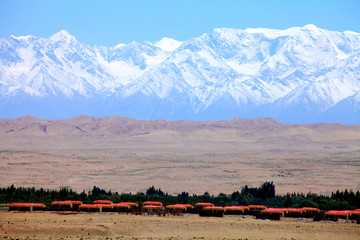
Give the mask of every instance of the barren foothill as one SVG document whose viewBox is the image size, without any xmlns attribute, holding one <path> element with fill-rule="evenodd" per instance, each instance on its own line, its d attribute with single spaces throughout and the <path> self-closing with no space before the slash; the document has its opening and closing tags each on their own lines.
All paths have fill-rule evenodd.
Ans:
<svg viewBox="0 0 360 240">
<path fill-rule="evenodd" d="M 327 194 L 338 189 L 360 190 L 360 126 L 346 126 L 337 124 L 289 125 L 270 119 L 254 119 L 248 120 L 237 118 L 231 120 L 200 122 L 152 120 L 138 120 L 122 117 L 96 117 L 80 116 L 76 118 L 60 120 L 43 120 L 28 116 L 15 119 L 0 119 L 0 183 L 3 188 L 13 184 L 17 186 L 56 189 L 63 187 L 69 187 L 77 191 L 90 190 L 94 185 L 116 192 L 132 192 L 143 191 L 153 185 L 173 194 L 185 191 L 192 193 L 201 194 L 207 191 L 212 194 L 229 193 L 241 189 L 245 184 L 256 188 L 266 181 L 274 181 L 278 195 L 290 192 L 311 192 Z"/>
</svg>

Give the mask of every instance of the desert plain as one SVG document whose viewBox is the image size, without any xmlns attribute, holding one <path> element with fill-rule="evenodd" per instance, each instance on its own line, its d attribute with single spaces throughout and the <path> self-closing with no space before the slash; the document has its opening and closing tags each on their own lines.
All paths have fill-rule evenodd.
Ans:
<svg viewBox="0 0 360 240">
<path fill-rule="evenodd" d="M 228 193 L 239 190 L 244 186 L 257 187 L 266 181 L 273 181 L 276 187 L 276 194 L 284 194 L 288 192 L 308 192 L 328 194 L 339 189 L 360 190 L 360 126 L 347 126 L 338 124 L 288 125 L 269 119 L 245 119 L 235 118 L 230 120 L 202 122 L 151 120 L 138 120 L 122 117 L 98 117 L 80 116 L 72 119 L 56 120 L 44 120 L 29 116 L 15 119 L 0 119 L 0 185 L 4 188 L 13 184 L 17 187 L 32 187 L 50 189 L 58 189 L 62 187 L 68 187 L 78 191 L 89 190 L 95 186 L 116 192 L 133 192 L 144 191 L 153 185 L 172 195 L 186 191 L 192 194 L 202 194 L 207 191 L 211 194 Z"/>
<path fill-rule="evenodd" d="M 360 236 L 360 225 L 355 223 L 343 220 L 336 222 L 325 221 L 319 222 L 314 222 L 310 219 L 299 219 L 285 218 L 280 221 L 275 221 L 254 219 L 250 216 L 226 216 L 222 218 L 206 217 L 190 214 L 186 214 L 182 216 L 167 216 L 163 217 L 120 214 L 116 213 L 112 214 L 81 213 L 66 215 L 60 213 L 44 212 L 23 213 L 11 212 L 0 212 L 0 239 L 101 239 L 177 239 L 246 239 L 251 240 L 255 239 L 310 240 L 316 239 L 321 240 L 357 240 Z"/>
</svg>

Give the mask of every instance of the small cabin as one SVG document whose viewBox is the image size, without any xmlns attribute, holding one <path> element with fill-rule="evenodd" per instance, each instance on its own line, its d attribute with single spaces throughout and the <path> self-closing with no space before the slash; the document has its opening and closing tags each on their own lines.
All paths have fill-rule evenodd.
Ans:
<svg viewBox="0 0 360 240">
<path fill-rule="evenodd" d="M 225 207 L 225 215 L 242 215 L 247 213 L 248 211 L 248 207 L 246 206 L 229 206 Z"/>
<path fill-rule="evenodd" d="M 284 208 L 284 216 L 287 217 L 300 218 L 304 216 L 304 213 L 306 213 L 305 209 L 299 208 Z"/>
<path fill-rule="evenodd" d="M 12 203 L 10 204 L 9 205 L 9 211 L 15 211 L 13 210 L 22 211 L 31 211 L 29 212 L 43 210 L 45 207 L 45 205 L 41 203 Z"/>
<path fill-rule="evenodd" d="M 79 206 L 79 211 L 94 212 L 112 212 L 114 210 L 114 206 L 111 204 L 83 204 Z"/>
<path fill-rule="evenodd" d="M 307 218 L 312 218 L 316 216 L 320 211 L 318 208 L 308 207 L 302 207 L 304 208 L 300 208 L 304 210 L 303 215 L 302 213 L 302 217 Z"/>
<path fill-rule="evenodd" d="M 58 210 L 67 211 L 65 210 L 73 211 L 77 211 L 79 207 L 79 206 L 83 204 L 81 201 L 77 201 L 68 200 L 64 201 L 53 201 L 51 204 L 51 210 Z"/>
<path fill-rule="evenodd" d="M 339 221 L 337 220 L 339 219 L 343 219 L 348 220 L 349 216 L 351 212 L 351 211 L 346 210 L 344 211 L 340 211 L 335 210 L 331 211 L 325 212 L 325 220 Z"/>
<path fill-rule="evenodd" d="M 200 212 L 200 216 L 205 217 L 203 216 L 214 217 L 223 217 L 225 212 L 226 211 L 224 207 L 214 206 L 206 206 L 208 207 L 204 207 L 202 212 Z"/>
<path fill-rule="evenodd" d="M 150 215 L 159 214 L 157 215 L 165 214 L 165 207 L 163 206 L 157 205 L 153 205 L 145 204 L 147 205 L 143 205 L 142 210 L 144 212 L 148 214 L 149 215 Z"/>
<path fill-rule="evenodd" d="M 143 201 L 143 206 L 148 205 L 163 206 L 162 202 L 156 201 L 145 201 L 144 203 Z"/>
<path fill-rule="evenodd" d="M 113 202 L 109 200 L 96 200 L 92 203 L 97 204 L 113 204 Z"/>
<path fill-rule="evenodd" d="M 261 214 L 259 216 L 260 218 L 265 219 L 275 220 L 279 220 L 283 217 L 284 217 L 285 210 L 281 208 L 269 208 L 261 210 Z"/>
<path fill-rule="evenodd" d="M 267 207 L 263 205 L 249 205 L 248 208 L 248 214 L 253 215 L 259 215 L 262 210 L 267 209 Z"/>
</svg>

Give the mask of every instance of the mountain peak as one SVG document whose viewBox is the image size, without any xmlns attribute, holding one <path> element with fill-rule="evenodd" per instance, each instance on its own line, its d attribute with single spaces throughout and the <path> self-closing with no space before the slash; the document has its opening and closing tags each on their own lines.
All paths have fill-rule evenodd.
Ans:
<svg viewBox="0 0 360 240">
<path fill-rule="evenodd" d="M 154 45 L 160 48 L 164 51 L 173 51 L 179 47 L 182 43 L 182 42 L 169 38 L 164 37 L 159 41 L 155 42 Z"/>
<path fill-rule="evenodd" d="M 18 121 L 29 122 L 41 121 L 39 120 L 42 120 L 38 118 L 31 115 L 24 115 L 26 116 L 21 116 L 15 119 Z"/>
<path fill-rule="evenodd" d="M 74 41 L 76 40 L 74 36 L 72 36 L 69 32 L 65 30 L 62 30 L 57 33 L 53 34 L 50 38 L 50 40 L 58 42 L 57 41 L 69 42 Z"/>
<path fill-rule="evenodd" d="M 301 28 L 303 29 L 310 30 L 314 31 L 315 29 L 315 31 L 320 29 L 313 24 L 308 24 L 303 27 Z"/>
</svg>

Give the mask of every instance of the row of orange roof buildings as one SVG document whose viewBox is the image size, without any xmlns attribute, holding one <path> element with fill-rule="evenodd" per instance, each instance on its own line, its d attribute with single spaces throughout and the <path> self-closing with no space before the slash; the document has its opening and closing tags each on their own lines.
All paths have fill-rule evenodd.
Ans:
<svg viewBox="0 0 360 240">
<path fill-rule="evenodd" d="M 262 205 L 236 206 L 229 206 L 225 207 L 215 206 L 211 203 L 200 202 L 195 204 L 195 206 L 188 204 L 178 204 L 163 206 L 162 202 L 154 201 L 146 201 L 140 207 L 138 203 L 132 202 L 128 202 L 114 203 L 108 200 L 96 200 L 91 204 L 84 204 L 80 201 L 74 201 L 69 200 L 65 201 L 54 201 L 48 208 L 45 204 L 37 203 L 13 203 L 9 204 L 9 210 L 26 211 L 37 211 L 41 210 L 54 211 L 74 211 L 97 212 L 125 212 L 130 213 L 167 214 L 196 213 L 201 215 L 199 216 L 214 216 L 221 217 L 225 215 L 254 215 L 258 218 L 279 220 L 283 217 L 309 217 L 320 220 L 326 219 L 330 220 L 347 219 L 356 220 L 360 221 L 360 209 L 340 211 L 329 211 L 323 212 L 316 208 L 305 207 L 301 208 L 268 208 Z"/>
</svg>

